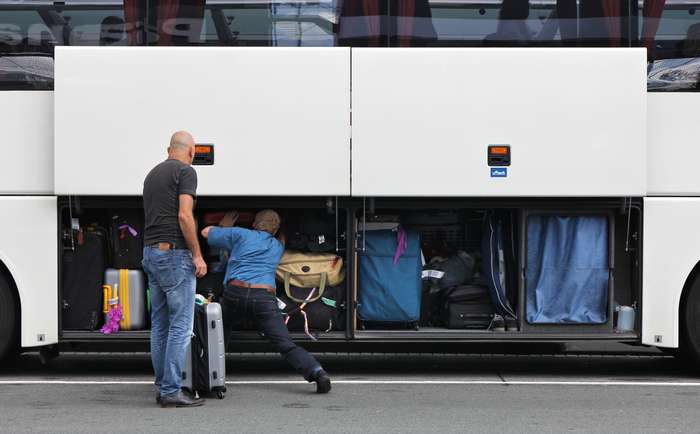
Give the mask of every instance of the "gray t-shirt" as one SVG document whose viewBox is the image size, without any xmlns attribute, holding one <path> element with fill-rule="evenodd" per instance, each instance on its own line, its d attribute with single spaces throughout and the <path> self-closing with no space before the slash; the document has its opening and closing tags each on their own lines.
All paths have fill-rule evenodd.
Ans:
<svg viewBox="0 0 700 434">
<path fill-rule="evenodd" d="M 156 243 L 165 242 L 177 243 L 184 245 L 185 241 L 179 223 L 178 215 L 179 209 L 179 196 L 183 194 L 189 194 L 196 200 L 197 174 L 193 167 L 174 159 L 168 159 L 154 167 L 149 173 L 144 181 L 143 196 L 145 216 L 144 244 L 148 246 Z"/>
</svg>

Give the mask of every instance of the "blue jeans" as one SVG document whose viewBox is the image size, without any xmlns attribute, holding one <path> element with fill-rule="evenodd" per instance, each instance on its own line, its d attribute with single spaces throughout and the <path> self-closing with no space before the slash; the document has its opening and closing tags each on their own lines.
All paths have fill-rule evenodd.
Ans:
<svg viewBox="0 0 700 434">
<path fill-rule="evenodd" d="M 309 382 L 314 381 L 317 373 L 322 369 L 318 361 L 308 352 L 294 343 L 284 322 L 282 313 L 278 306 L 276 297 L 262 289 L 255 289 L 245 288 L 228 285 L 225 289 L 223 300 L 223 316 L 225 335 L 225 342 L 227 346 L 234 325 L 245 319 L 255 322 L 258 331 L 266 337 L 289 364 Z"/>
<path fill-rule="evenodd" d="M 155 377 L 155 383 L 160 389 L 161 396 L 170 396 L 179 393 L 181 386 L 181 379 L 186 348 L 192 336 L 196 282 L 195 271 L 190 250 L 167 250 L 163 251 L 153 247 L 144 247 L 143 266 L 148 278 L 151 295 L 151 354 Z"/>
</svg>

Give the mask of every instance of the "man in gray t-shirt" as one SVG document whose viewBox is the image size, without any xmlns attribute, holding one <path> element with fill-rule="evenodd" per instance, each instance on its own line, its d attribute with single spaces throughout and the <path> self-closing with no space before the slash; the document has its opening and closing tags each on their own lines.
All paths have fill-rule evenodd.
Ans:
<svg viewBox="0 0 700 434">
<path fill-rule="evenodd" d="M 197 174 L 193 167 L 175 158 L 169 158 L 153 168 L 145 179 L 143 193 L 145 212 L 145 232 L 144 245 L 150 245 L 164 242 L 185 248 L 186 244 L 179 221 L 180 206 L 179 199 L 180 195 L 191 196 L 192 200 L 196 200 Z"/>
<path fill-rule="evenodd" d="M 148 277 L 151 294 L 151 353 L 155 376 L 155 384 L 159 389 L 155 400 L 163 407 L 181 407 L 202 405 L 203 400 L 187 398 L 181 391 L 181 376 L 187 345 L 192 334 L 196 278 L 204 276 L 207 270 L 199 245 L 193 211 L 196 196 L 197 174 L 191 166 L 194 156 L 194 140 L 189 133 L 182 131 L 173 134 L 168 149 L 168 159 L 153 168 L 144 181 L 143 195 L 145 216 L 145 225 L 143 267 Z"/>
</svg>

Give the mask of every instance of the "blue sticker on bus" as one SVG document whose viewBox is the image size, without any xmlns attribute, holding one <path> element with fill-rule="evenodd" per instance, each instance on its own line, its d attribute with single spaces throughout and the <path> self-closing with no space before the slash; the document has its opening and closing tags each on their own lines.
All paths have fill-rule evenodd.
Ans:
<svg viewBox="0 0 700 434">
<path fill-rule="evenodd" d="M 497 168 L 491 168 L 491 177 L 507 177 L 507 168 L 499 167 Z"/>
</svg>

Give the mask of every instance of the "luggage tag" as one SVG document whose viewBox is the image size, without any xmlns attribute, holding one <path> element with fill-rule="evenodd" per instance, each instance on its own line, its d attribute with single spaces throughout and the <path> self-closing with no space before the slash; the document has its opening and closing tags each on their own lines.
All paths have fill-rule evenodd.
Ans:
<svg viewBox="0 0 700 434">
<path fill-rule="evenodd" d="M 287 305 L 281 299 L 277 298 L 276 297 L 277 301 L 277 305 L 279 309 L 283 311 L 286 307 Z"/>
<path fill-rule="evenodd" d="M 324 304 L 328 306 L 333 308 L 337 308 L 337 304 L 335 300 L 329 299 L 325 297 L 322 297 L 321 300 L 323 303 Z"/>
<path fill-rule="evenodd" d="M 422 279 L 428 279 L 432 278 L 437 279 L 441 279 L 443 278 L 445 273 L 443 271 L 435 270 L 423 270 L 422 273 Z"/>
</svg>

